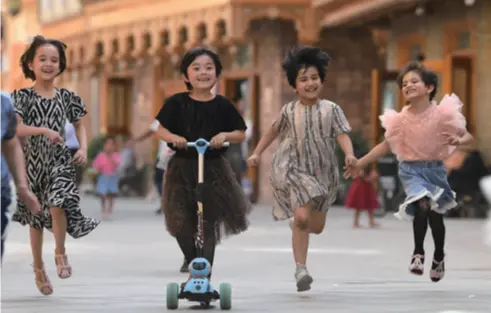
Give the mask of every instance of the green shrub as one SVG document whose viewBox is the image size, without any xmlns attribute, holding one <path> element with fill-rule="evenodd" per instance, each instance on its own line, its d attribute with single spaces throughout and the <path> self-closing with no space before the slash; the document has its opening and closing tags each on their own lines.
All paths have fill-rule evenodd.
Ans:
<svg viewBox="0 0 491 313">
<path fill-rule="evenodd" d="M 105 135 L 100 135 L 96 136 L 89 142 L 88 147 L 87 155 L 88 163 L 87 163 L 89 167 L 90 167 L 97 154 L 103 150 L 104 142 L 107 136 Z"/>
</svg>

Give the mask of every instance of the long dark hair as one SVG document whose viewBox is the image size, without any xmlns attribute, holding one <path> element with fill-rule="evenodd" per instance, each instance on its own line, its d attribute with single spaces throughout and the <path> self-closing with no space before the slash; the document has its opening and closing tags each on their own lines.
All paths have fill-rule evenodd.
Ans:
<svg viewBox="0 0 491 313">
<path fill-rule="evenodd" d="M 37 49 L 42 46 L 47 44 L 52 45 L 58 50 L 59 54 L 60 71 L 57 76 L 61 74 L 65 71 L 67 64 L 66 55 L 65 51 L 67 46 L 62 42 L 58 40 L 54 39 L 48 39 L 42 36 L 36 35 L 33 40 L 21 57 L 20 62 L 21 67 L 24 74 L 25 78 L 30 79 L 34 81 L 36 80 L 35 73 L 29 68 L 29 64 L 33 62 Z"/>
</svg>

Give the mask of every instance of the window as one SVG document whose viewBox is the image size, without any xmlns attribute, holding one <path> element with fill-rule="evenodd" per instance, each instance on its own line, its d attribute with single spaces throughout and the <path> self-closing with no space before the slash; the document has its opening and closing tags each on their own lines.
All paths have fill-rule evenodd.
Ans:
<svg viewBox="0 0 491 313">
<path fill-rule="evenodd" d="M 417 59 L 421 52 L 421 46 L 418 44 L 414 44 L 410 46 L 409 52 L 409 56 L 411 61 L 413 60 L 417 60 Z"/>
<path fill-rule="evenodd" d="M 40 0 L 40 7 L 42 11 L 50 11 L 52 7 L 52 0 Z"/>
<path fill-rule="evenodd" d="M 188 32 L 186 27 L 182 27 L 179 31 L 179 43 L 182 44 L 187 43 L 188 39 Z"/>
<path fill-rule="evenodd" d="M 65 12 L 65 1 L 63 0 L 51 0 L 52 4 L 50 10 L 54 13 L 53 16 L 54 19 L 59 19 L 63 17 Z"/>
<path fill-rule="evenodd" d="M 99 108 L 100 86 L 100 78 L 96 75 L 95 75 L 91 77 L 90 82 L 90 88 L 91 94 L 90 92 L 91 98 L 90 97 L 91 114 L 91 126 L 92 134 L 97 134 L 100 132 L 99 115 Z"/>
<path fill-rule="evenodd" d="M 66 12 L 70 14 L 74 14 L 80 12 L 82 8 L 81 1 L 79 0 L 65 0 Z"/>
<path fill-rule="evenodd" d="M 442 85 L 443 80 L 443 76 L 441 72 L 438 72 L 434 71 L 434 72 L 437 76 L 439 88 L 438 86 L 437 91 L 434 99 L 438 102 L 443 98 L 443 83 Z"/>
<path fill-rule="evenodd" d="M 39 15 L 41 22 L 50 22 L 65 18 L 76 14 L 81 13 L 82 7 L 81 0 L 39 0 L 38 5 L 39 11 Z"/>
<path fill-rule="evenodd" d="M 160 44 L 165 47 L 169 45 L 170 43 L 170 35 L 168 31 L 163 31 L 165 32 L 161 33 L 161 37 L 160 39 L 161 43 Z"/>
<path fill-rule="evenodd" d="M 8 53 L 3 52 L 1 56 L 1 72 L 8 72 L 9 68 L 9 60 Z"/>
<path fill-rule="evenodd" d="M 399 97 L 400 93 L 400 89 L 396 81 L 390 80 L 388 80 L 383 83 L 383 92 L 382 107 L 380 111 L 381 112 L 383 113 L 386 109 L 392 109 L 397 111 L 399 110 L 398 105 L 400 101 Z"/>
<path fill-rule="evenodd" d="M 41 21 L 46 21 L 51 20 L 52 10 L 52 0 L 40 0 L 39 5 Z"/>
<path fill-rule="evenodd" d="M 254 65 L 253 62 L 253 45 L 251 44 L 241 44 L 237 46 L 237 53 L 235 59 L 237 66 L 242 68 L 247 67 L 251 67 Z"/>
<path fill-rule="evenodd" d="M 471 40 L 470 38 L 471 36 L 469 31 L 459 32 L 457 39 L 457 45 L 459 50 L 462 49 L 469 49 L 471 46 Z"/>
</svg>

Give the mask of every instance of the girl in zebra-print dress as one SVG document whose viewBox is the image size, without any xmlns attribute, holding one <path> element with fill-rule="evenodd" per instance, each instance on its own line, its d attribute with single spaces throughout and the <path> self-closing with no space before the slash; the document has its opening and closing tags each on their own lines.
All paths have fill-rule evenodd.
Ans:
<svg viewBox="0 0 491 313">
<path fill-rule="evenodd" d="M 354 160 L 352 143 L 348 134 L 350 127 L 341 108 L 331 101 L 321 100 L 319 96 L 326 74 L 326 69 L 330 59 L 328 55 L 317 48 L 305 47 L 293 50 L 289 53 L 283 65 L 289 83 L 296 91 L 299 99 L 289 103 L 283 107 L 279 116 L 261 140 L 248 162 L 251 166 L 257 165 L 260 154 L 278 137 L 282 140 L 273 158 L 270 181 L 272 185 L 274 198 L 273 216 L 274 220 L 283 220 L 294 217 L 292 224 L 293 236 L 292 241 L 294 257 L 297 266 L 295 275 L 298 291 L 308 291 L 313 280 L 306 268 L 309 234 L 320 234 L 324 228 L 327 211 L 336 198 L 339 176 L 335 151 L 337 139 L 346 156 L 346 163 L 351 164 Z"/>
<path fill-rule="evenodd" d="M 44 296 L 53 293 L 53 287 L 46 273 L 42 255 L 43 233 L 44 227 L 53 232 L 56 244 L 55 251 L 55 262 L 59 278 L 66 279 L 72 275 L 72 269 L 68 261 L 65 249 L 66 232 L 74 238 L 79 238 L 88 234 L 98 226 L 99 222 L 82 214 L 79 205 L 80 197 L 75 182 L 75 171 L 74 164 L 82 164 L 86 162 L 87 141 L 85 129 L 80 120 L 87 112 L 82 100 L 74 93 L 65 89 L 54 88 L 54 79 L 66 69 L 65 45 L 59 41 L 36 36 L 31 44 L 21 58 L 21 65 L 25 77 L 34 81 L 33 87 L 13 91 L 12 97 L 19 124 L 16 135 L 25 138 L 24 150 L 29 187 L 41 202 L 41 213 L 34 215 L 28 210 L 22 201 L 18 200 L 17 209 L 13 216 L 13 220 L 30 227 L 30 235 L 36 286 Z M 64 135 L 65 123 L 67 119 L 75 128 L 80 147 L 73 157 L 65 144 Z"/>
</svg>

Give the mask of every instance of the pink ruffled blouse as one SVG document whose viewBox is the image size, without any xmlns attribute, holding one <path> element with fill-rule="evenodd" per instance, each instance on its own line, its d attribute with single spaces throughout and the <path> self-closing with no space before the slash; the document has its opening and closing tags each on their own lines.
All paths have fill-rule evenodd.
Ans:
<svg viewBox="0 0 491 313">
<path fill-rule="evenodd" d="M 385 110 L 384 114 L 379 117 L 385 130 L 385 138 L 399 161 L 438 160 L 446 159 L 457 147 L 448 145 L 442 133 L 447 133 L 462 136 L 466 133 L 466 121 L 461 112 L 462 103 L 456 95 L 444 96 L 439 105 L 434 102 L 423 112 L 417 114 L 413 113 L 408 110 L 409 106 L 405 106 L 400 113 L 391 109 Z"/>
<path fill-rule="evenodd" d="M 110 155 L 110 156 L 102 150 L 96 157 L 93 162 L 92 166 L 96 169 L 102 174 L 107 175 L 113 175 L 117 173 L 118 167 L 120 163 L 120 154 L 119 152 L 115 152 Z"/>
</svg>

